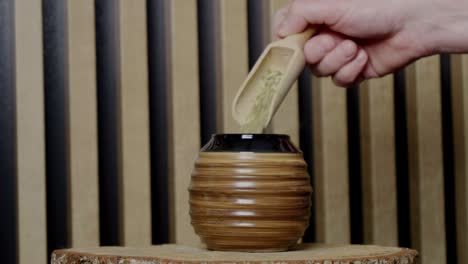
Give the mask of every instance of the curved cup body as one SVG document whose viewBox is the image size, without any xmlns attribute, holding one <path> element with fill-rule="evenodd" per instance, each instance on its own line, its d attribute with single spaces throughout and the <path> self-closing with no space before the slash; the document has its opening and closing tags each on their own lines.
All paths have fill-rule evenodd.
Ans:
<svg viewBox="0 0 468 264">
<path fill-rule="evenodd" d="M 193 170 L 189 189 L 190 195 L 190 210 L 191 222 L 196 232 L 209 249 L 227 251 L 265 252 L 284 251 L 294 247 L 308 226 L 309 221 L 312 191 L 306 164 L 300 151 L 290 143 L 288 136 L 279 135 L 248 135 L 215 135 L 199 154 Z"/>
</svg>

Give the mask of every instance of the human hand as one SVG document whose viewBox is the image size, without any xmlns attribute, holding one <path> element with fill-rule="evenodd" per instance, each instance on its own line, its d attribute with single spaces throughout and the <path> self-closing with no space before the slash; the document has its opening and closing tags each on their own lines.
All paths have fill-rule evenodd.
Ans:
<svg viewBox="0 0 468 264">
<path fill-rule="evenodd" d="M 274 24 L 274 31 L 278 38 L 301 32 L 310 25 L 320 26 L 320 31 L 305 44 L 304 51 L 306 59 L 315 75 L 320 76 L 332 76 L 335 83 L 340 86 L 348 86 L 363 80 L 383 76 L 396 70 L 419 58 L 441 52 L 461 52 L 468 51 L 468 1 L 459 0 L 301 0 L 294 0 L 276 13 Z"/>
</svg>

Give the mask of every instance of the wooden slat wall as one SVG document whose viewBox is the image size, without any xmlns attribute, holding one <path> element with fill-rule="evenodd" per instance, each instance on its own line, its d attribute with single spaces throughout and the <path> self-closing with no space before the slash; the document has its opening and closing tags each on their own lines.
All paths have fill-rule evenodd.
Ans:
<svg viewBox="0 0 468 264">
<path fill-rule="evenodd" d="M 199 44 L 206 40 L 198 37 L 198 15 L 209 13 L 197 10 L 197 0 L 164 0 L 164 30 L 148 31 L 147 16 L 155 16 L 147 8 L 147 0 L 116 1 L 115 14 L 106 13 L 106 19 L 113 18 L 116 23 L 105 22 L 97 32 L 112 28 L 112 33 L 102 37 L 113 45 L 105 45 L 105 61 L 115 61 L 114 69 L 103 74 L 97 67 L 99 45 L 96 41 L 97 2 L 92 0 L 66 1 L 66 5 L 50 3 L 43 5 L 43 0 L 8 0 L 14 3 L 14 25 L 10 25 L 15 46 L 11 66 L 14 71 L 15 96 L 10 104 L 16 111 L 16 117 L 8 117 L 16 127 L 15 159 L 8 160 L 16 170 L 0 177 L 0 184 L 17 182 L 17 201 L 0 200 L 0 204 L 14 202 L 17 207 L 17 245 L 8 248 L 11 256 L 18 255 L 18 263 L 47 263 L 47 241 L 54 241 L 53 246 L 94 247 L 107 238 L 100 237 L 100 230 L 104 230 L 102 219 L 111 219 L 115 211 L 120 214 L 115 221 L 121 225 L 112 243 L 133 246 L 150 245 L 158 227 L 152 226 L 152 216 L 164 218 L 170 229 L 170 238 L 157 241 L 198 244 L 199 240 L 190 224 L 187 188 L 189 184 L 191 171 L 201 143 L 199 68 Z M 307 240 L 335 243 L 350 243 L 353 228 L 353 240 L 384 245 L 398 245 L 400 232 L 397 221 L 398 201 L 411 204 L 410 215 L 398 217 L 410 221 L 410 246 L 421 251 L 421 263 L 446 263 L 446 245 L 457 245 L 457 263 L 467 263 L 468 229 L 468 134 L 468 56 L 452 55 L 452 98 L 448 100 L 452 107 L 454 159 L 456 234 L 446 233 L 444 200 L 450 201 L 452 193 L 444 194 L 444 166 L 453 166 L 444 162 L 442 134 L 447 129 L 442 126 L 440 65 L 438 56 L 423 59 L 406 68 L 405 98 L 395 98 L 393 75 L 366 82 L 359 89 L 359 124 L 348 124 L 346 89 L 336 87 L 329 78 L 312 78 L 311 93 L 299 101 L 298 83 L 294 86 L 272 122 L 269 132 L 290 134 L 295 143 L 313 140 L 311 146 L 303 145 L 314 156 L 310 164 L 314 183 L 313 228 L 315 235 Z M 214 4 L 214 37 L 212 41 L 216 84 L 216 118 L 217 132 L 231 133 L 240 131 L 231 116 L 231 101 L 248 72 L 249 62 L 271 39 L 270 24 L 274 13 L 287 0 L 263 0 L 259 2 L 220 0 Z M 159 114 L 166 119 L 156 127 L 168 133 L 157 134 L 162 138 L 150 139 L 150 105 L 155 99 L 149 96 L 148 53 L 156 47 L 147 46 L 148 38 L 165 40 L 164 58 L 151 58 L 165 67 L 163 86 L 151 89 L 164 89 L 167 108 Z M 401 201 L 402 191 L 396 183 L 396 150 L 394 112 L 396 99 L 406 102 L 408 146 L 397 146 L 408 150 L 409 200 Z M 170 214 L 155 212 L 151 204 L 152 175 L 166 179 L 156 181 L 170 184 L 155 189 L 169 188 L 168 202 L 162 195 L 156 196 L 167 204 Z M 98 147 L 103 142 L 113 142 L 117 159 L 105 163 L 110 175 L 98 175 L 99 162 Z M 49 145 L 56 148 L 53 158 L 65 150 L 64 161 L 52 175 L 61 183 L 45 187 L 50 160 L 46 154 Z M 167 160 L 168 172 L 151 173 L 150 152 L 159 144 L 162 139 L 168 147 L 168 153 L 154 150 L 152 159 Z M 115 204 L 99 196 L 104 187 L 98 184 L 101 177 L 114 182 L 119 188 Z M 64 197 L 63 207 L 69 210 L 57 210 L 61 206 L 46 208 L 46 195 L 50 188 L 63 188 L 55 197 Z M 65 68 L 51 82 L 54 94 L 44 103 L 44 96 L 51 92 L 44 83 L 46 69 L 60 69 Z M 362 205 L 351 195 L 349 175 L 362 181 Z M 46 229 L 49 210 L 61 212 L 50 222 L 70 229 L 63 235 Z M 361 176 L 352 170 L 349 162 L 355 145 L 360 146 Z M 63 37 L 62 28 L 43 24 L 44 8 L 55 8 L 46 23 L 57 23 L 62 20 L 62 6 L 66 6 Z M 107 141 L 98 136 L 98 124 L 104 120 L 109 131 L 116 131 L 118 138 Z M 49 51 L 43 60 L 43 39 L 46 26 L 54 43 L 48 49 L 58 49 L 57 54 Z M 65 112 L 46 120 L 44 113 L 49 103 L 58 104 L 50 109 Z M 97 86 L 100 74 L 113 81 L 102 92 Z M 306 130 L 311 129 L 310 139 L 300 138 L 300 122 L 308 122 Z M 355 223 L 355 216 L 349 211 L 357 206 L 362 212 L 363 223 Z M 60 122 L 57 134 L 45 129 L 45 124 Z M 359 128 L 360 137 L 348 140 L 349 128 Z M 116 95 L 116 103 L 96 98 L 107 93 Z M 309 106 L 312 122 L 298 112 Z M 116 104 L 107 107 L 102 115 L 96 108 L 104 103 Z M 102 215 L 100 203 L 112 209 Z M 299 82 L 302 94 L 309 82 Z M 8 37 L 8 30 L 2 29 L 2 38 Z M 56 135 L 65 139 L 52 142 Z"/>
<path fill-rule="evenodd" d="M 120 113 L 121 167 L 121 189 L 122 223 L 122 241 L 124 245 L 133 246 L 142 246 L 151 244 L 151 210 L 149 148 L 148 75 L 146 35 L 146 0 L 136 0 L 132 1 L 118 0 L 119 19 L 120 95 Z"/>
<path fill-rule="evenodd" d="M 298 86 L 297 81 L 291 88 L 291 89 L 278 110 L 273 119 L 270 128 L 273 133 L 280 134 L 286 134 L 290 135 L 292 141 L 297 145 L 299 145 L 299 125 Z M 270 0 L 270 25 L 272 25 L 275 12 L 283 6 L 289 2 L 286 0 Z M 274 40 L 272 34 L 270 34 L 271 36 L 270 40 Z M 273 33 L 273 28 L 270 28 L 269 31 Z"/>
<path fill-rule="evenodd" d="M 14 5 L 15 28 L 14 33 L 16 46 L 15 51 L 16 118 L 17 170 L 18 242 L 18 263 L 38 263 L 45 264 L 47 260 L 46 211 L 45 161 L 44 108 L 43 101 L 44 95 L 43 76 L 42 39 L 42 24 L 41 1 L 15 0 Z"/>
<path fill-rule="evenodd" d="M 446 263 L 445 223 L 442 145 L 440 81 L 440 68 L 438 55 L 421 60 L 409 66 L 406 72 L 407 78 L 406 88 L 407 92 L 407 105 L 408 141 L 410 190 L 411 222 L 411 231 L 412 245 L 421 252 L 421 262 L 427 264 Z"/>
<path fill-rule="evenodd" d="M 169 16 L 169 28 L 166 36 L 170 44 L 168 70 L 170 84 L 167 88 L 169 96 L 169 122 L 170 162 L 169 166 L 171 186 L 171 204 L 173 229 L 171 234 L 172 240 L 178 243 L 191 244 L 197 244 L 199 240 L 190 224 L 188 200 L 188 189 L 192 167 L 200 147 L 200 127 L 199 123 L 198 60 L 197 29 L 197 6 L 195 0 L 166 0 Z"/>
<path fill-rule="evenodd" d="M 454 131 L 453 136 L 454 145 L 455 179 L 456 213 L 457 242 L 458 264 L 468 263 L 468 233 L 468 126 L 468 55 L 454 55 L 452 58 L 452 97 L 453 127 Z"/>
<path fill-rule="evenodd" d="M 394 123 L 393 76 L 389 75 L 381 79 L 371 80 L 362 84 L 359 96 L 360 110 L 360 129 L 362 180 L 363 185 L 362 189 L 363 201 L 363 222 L 364 242 L 392 246 L 396 246 L 398 242 L 397 208 L 396 172 Z"/>
<path fill-rule="evenodd" d="M 70 209 L 70 239 L 71 246 L 76 247 L 94 246 L 99 245 L 98 161 L 97 136 L 96 61 L 95 41 L 94 4 L 92 0 L 85 0 L 81 1 L 67 1 L 67 35 L 68 79 L 67 92 L 69 133 L 68 140 L 69 161 Z"/>
<path fill-rule="evenodd" d="M 348 150 L 346 104 L 346 90 L 335 86 L 329 77 L 320 79 L 313 78 L 313 85 L 312 103 L 314 139 L 313 137 L 314 159 L 313 167 L 314 173 L 314 189 L 316 200 L 316 209 L 315 214 L 317 241 L 332 243 L 350 243 L 350 222 L 348 166 Z"/>
</svg>

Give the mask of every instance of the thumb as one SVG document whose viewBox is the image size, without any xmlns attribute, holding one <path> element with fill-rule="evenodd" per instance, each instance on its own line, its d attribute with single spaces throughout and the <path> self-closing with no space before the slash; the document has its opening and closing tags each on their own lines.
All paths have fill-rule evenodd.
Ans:
<svg viewBox="0 0 468 264">
<path fill-rule="evenodd" d="M 286 15 L 279 25 L 277 35 L 281 37 L 284 37 L 304 31 L 308 26 L 310 24 L 318 25 L 325 24 L 332 25 L 334 18 L 341 16 L 338 12 L 342 9 L 337 6 L 337 1 L 329 0 L 315 0 L 311 1 L 303 0 L 296 0 L 291 2 Z"/>
</svg>

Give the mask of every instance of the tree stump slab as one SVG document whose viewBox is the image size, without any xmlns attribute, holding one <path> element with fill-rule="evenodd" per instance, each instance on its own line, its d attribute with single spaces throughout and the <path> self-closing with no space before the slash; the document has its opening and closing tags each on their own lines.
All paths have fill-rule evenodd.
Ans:
<svg viewBox="0 0 468 264">
<path fill-rule="evenodd" d="M 53 251 L 51 264 L 175 264 L 242 264 L 364 264 L 413 264 L 418 263 L 418 253 L 414 250 L 405 248 L 387 247 L 368 245 L 337 245 L 315 244 L 303 244 L 298 246 L 293 250 L 285 252 L 263 253 L 230 252 L 218 251 L 211 251 L 201 247 L 194 247 L 172 244 L 138 248 L 124 247 L 104 247 L 80 249 L 69 249 Z"/>
</svg>

